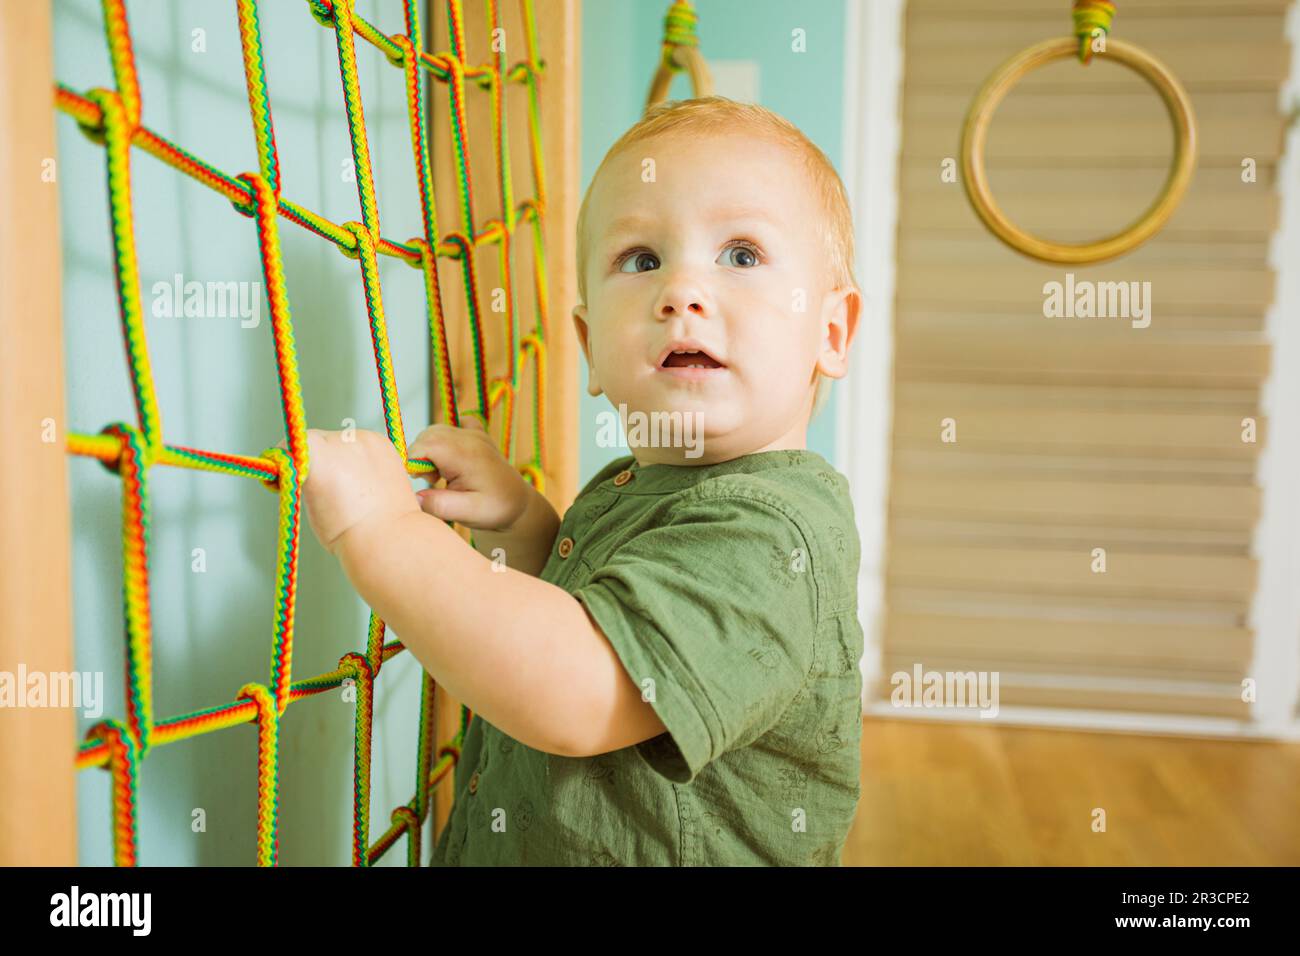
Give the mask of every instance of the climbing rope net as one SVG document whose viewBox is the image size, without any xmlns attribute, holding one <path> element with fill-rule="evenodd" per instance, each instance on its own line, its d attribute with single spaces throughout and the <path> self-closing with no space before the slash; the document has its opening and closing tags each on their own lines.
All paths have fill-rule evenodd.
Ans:
<svg viewBox="0 0 1300 956">
<path fill-rule="evenodd" d="M 68 434 L 69 453 L 95 457 L 122 480 L 126 719 L 107 718 L 89 729 L 78 752 L 77 769 L 107 766 L 110 775 L 115 864 L 137 864 L 139 768 L 154 747 L 251 722 L 258 731 L 257 864 L 278 863 L 278 737 L 281 718 L 290 703 L 352 682 L 355 689 L 352 865 L 369 866 L 406 834 L 409 865 L 419 865 L 421 834 L 434 790 L 457 762 L 472 712 L 462 704 L 458 732 L 434 757 L 434 680 L 423 674 L 415 793 L 410 801 L 392 810 L 388 829 L 370 843 L 371 732 L 375 683 L 384 662 L 405 649 L 400 641 L 384 642 L 385 624 L 371 612 L 365 651 L 345 654 L 333 672 L 291 680 L 301 507 L 300 490 L 309 470 L 307 432 L 278 232 L 279 215 L 331 241 L 344 255 L 359 262 L 387 433 L 413 477 L 436 472 L 428 459 L 408 459 L 377 265 L 378 254 L 399 258 L 422 273 L 438 393 L 449 424 L 459 425 L 436 257 L 460 261 L 474 361 L 475 411 L 486 425 L 499 404 L 503 415 L 501 451 L 513 460 L 512 418 L 525 364 L 533 362 L 533 456 L 517 468 L 540 491 L 546 470 L 544 422 L 548 292 L 543 232 L 546 198 L 537 86 L 546 66 L 538 58 L 532 1 L 520 0 L 527 59 L 508 67 L 504 48 L 478 66 L 467 59 L 462 0 L 446 0 L 450 52 L 426 53 L 417 0 L 404 0 L 405 33 L 389 36 L 354 12 L 354 0 L 304 0 L 312 17 L 335 35 L 362 221 L 338 224 L 283 197 L 256 0 L 234 0 L 259 170 L 231 177 L 142 125 L 141 95 L 124 0 L 101 0 L 115 89 L 95 88 L 82 94 L 56 84 L 56 105 L 105 148 L 115 277 L 137 423 L 112 422 L 96 434 Z M 249 456 L 165 444 L 145 334 L 131 197 L 131 146 L 138 147 L 226 197 L 238 212 L 254 220 L 272 329 L 287 445 Z M 278 495 L 278 549 L 270 671 L 266 683 L 246 682 L 230 702 L 155 721 L 152 688 L 152 646 L 149 574 L 150 468 L 158 464 L 254 478 Z M 402 243 L 382 237 L 356 61 L 356 36 L 378 49 L 404 74 L 411 146 L 417 173 L 423 234 Z M 448 86 L 460 229 L 440 238 L 429 151 L 424 71 Z M 465 99 L 471 82 L 489 93 L 502 218 L 474 226 Z M 497 245 L 504 290 L 509 367 L 503 377 L 488 380 L 474 252 L 487 243 Z M 506 129 L 504 83 L 525 85 L 535 197 L 514 203 Z M 521 223 L 531 223 L 535 266 L 535 330 L 521 337 L 512 291 L 511 245 Z M 498 0 L 484 0 L 493 37 L 501 24 Z"/>
</svg>

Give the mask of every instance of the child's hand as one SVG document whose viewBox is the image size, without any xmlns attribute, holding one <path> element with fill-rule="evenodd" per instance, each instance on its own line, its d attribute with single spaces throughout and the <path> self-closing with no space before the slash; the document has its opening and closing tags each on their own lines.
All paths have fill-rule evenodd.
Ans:
<svg viewBox="0 0 1300 956">
<path fill-rule="evenodd" d="M 408 448 L 408 458 L 427 458 L 433 461 L 440 476 L 447 479 L 447 488 L 430 488 L 416 492 L 420 508 L 426 513 L 446 521 L 455 521 L 475 530 L 508 531 L 526 510 L 530 485 L 500 453 L 493 439 L 476 417 L 467 416 L 462 428 L 443 423 L 433 425 L 423 431 Z M 432 482 L 438 480 L 432 475 L 426 475 L 425 480 Z"/>
<path fill-rule="evenodd" d="M 343 436 L 347 433 L 308 429 L 308 476 L 302 490 L 310 524 L 319 541 L 332 554 L 336 553 L 345 533 L 364 524 L 389 520 L 402 514 L 418 512 L 419 507 L 402 459 L 392 442 L 378 433 L 357 429 L 348 441 Z M 277 447 L 286 448 L 282 440 Z"/>
</svg>

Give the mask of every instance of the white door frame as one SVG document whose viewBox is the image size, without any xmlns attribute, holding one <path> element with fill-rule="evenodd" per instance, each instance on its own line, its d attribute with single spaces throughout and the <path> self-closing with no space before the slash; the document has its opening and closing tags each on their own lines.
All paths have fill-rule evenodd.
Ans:
<svg viewBox="0 0 1300 956">
<path fill-rule="evenodd" d="M 861 546 L 861 569 L 859 579 L 859 614 L 865 634 L 864 677 L 864 708 L 880 672 L 885 540 L 892 424 L 893 321 L 899 149 L 901 144 L 902 22 L 905 0 L 846 0 L 843 180 L 854 211 L 857 275 L 863 302 L 850 360 L 850 373 L 837 385 L 836 466 L 850 480 Z"/>
<path fill-rule="evenodd" d="M 1254 535 L 1253 552 L 1259 563 L 1259 577 L 1249 622 L 1257 635 L 1251 673 L 1256 679 L 1257 699 L 1251 714 L 1259 725 L 1291 739 L 1300 739 L 1300 554 L 1296 553 L 1300 537 L 1300 326 L 1300 163 L 1300 125 L 1295 121 L 1300 105 L 1300 62 L 1293 52 L 1300 48 L 1300 5 L 1293 3 L 1288 10 L 1286 32 L 1293 50 L 1291 75 L 1279 94 L 1279 109 L 1293 118 L 1284 135 L 1284 149 L 1277 172 L 1280 206 L 1279 225 L 1271 240 L 1269 263 L 1276 273 L 1275 299 L 1266 317 L 1265 329 L 1272 344 L 1273 370 L 1264 388 L 1261 404 L 1268 425 L 1257 473 L 1262 495 L 1261 516 Z"/>
</svg>

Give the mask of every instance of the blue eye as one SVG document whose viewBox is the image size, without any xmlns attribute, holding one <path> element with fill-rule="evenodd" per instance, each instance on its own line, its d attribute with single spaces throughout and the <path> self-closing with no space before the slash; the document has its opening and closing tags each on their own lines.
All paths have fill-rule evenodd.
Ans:
<svg viewBox="0 0 1300 956">
<path fill-rule="evenodd" d="M 734 253 L 743 253 L 745 258 L 737 259 L 733 257 L 722 264 L 747 269 L 752 268 L 763 261 L 761 251 L 752 243 L 742 240 L 729 245 L 720 256 L 720 260 L 726 259 Z M 617 267 L 619 272 L 637 273 L 659 267 L 659 259 L 653 253 L 643 250 L 633 250 L 623 254 L 618 260 Z M 647 258 L 656 264 L 646 269 L 639 268 Z M 635 267 L 631 270 L 626 269 L 627 263 L 633 263 Z"/>
<path fill-rule="evenodd" d="M 751 268 L 756 265 L 761 261 L 761 255 L 756 247 L 748 243 L 738 243 L 728 247 L 724 252 L 723 257 L 734 252 L 744 252 L 752 261 L 752 263 L 734 262 L 732 264 L 737 265 L 743 268 Z"/>
<path fill-rule="evenodd" d="M 624 272 L 628 271 L 623 267 L 629 262 L 639 265 L 643 258 L 647 257 L 657 263 L 657 257 L 653 254 L 643 250 L 641 251 L 635 251 L 627 254 L 619 261 L 619 271 Z M 633 272 L 647 271 L 649 270 L 634 269 Z"/>
</svg>

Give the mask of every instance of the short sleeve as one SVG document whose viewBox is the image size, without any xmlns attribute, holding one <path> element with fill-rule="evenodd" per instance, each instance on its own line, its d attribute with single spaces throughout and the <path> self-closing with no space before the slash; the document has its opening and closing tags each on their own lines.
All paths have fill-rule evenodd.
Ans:
<svg viewBox="0 0 1300 956">
<path fill-rule="evenodd" d="M 761 736 L 777 722 L 812 672 L 818 623 L 818 594 L 808 546 L 798 523 L 778 499 L 725 489 L 724 493 L 697 493 L 675 506 L 664 523 L 637 534 L 621 546 L 574 593 L 610 641 L 635 684 L 654 691 L 649 700 L 668 732 L 636 745 L 641 756 L 659 773 L 674 783 L 689 783 L 712 760 Z"/>
</svg>

